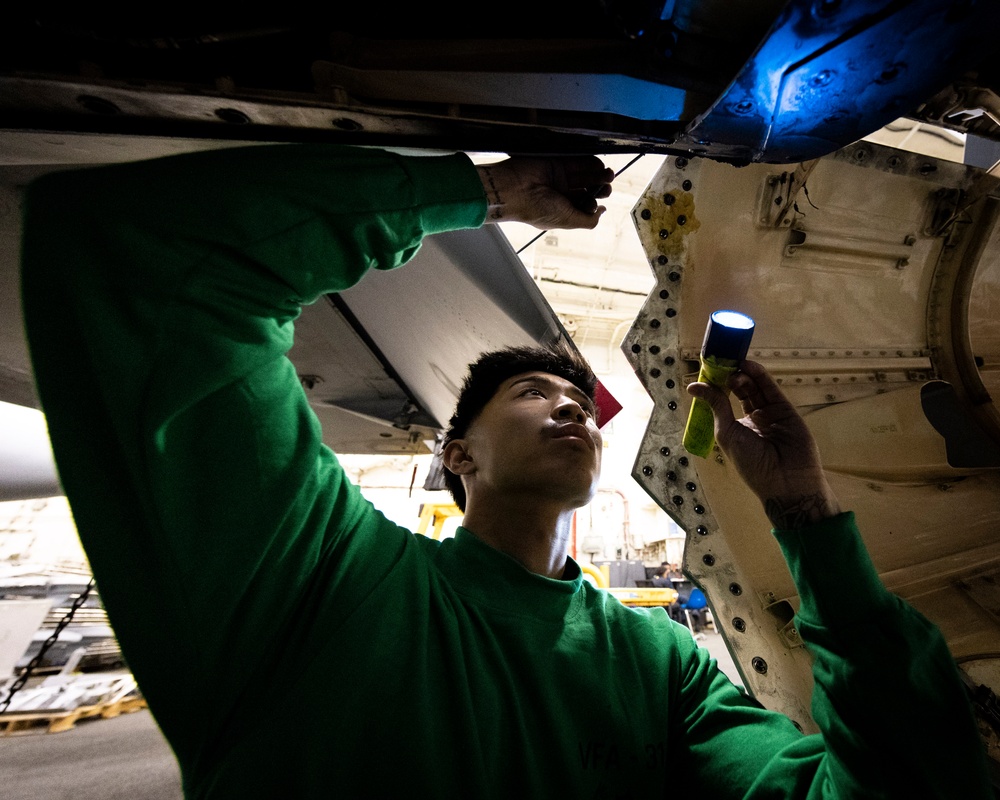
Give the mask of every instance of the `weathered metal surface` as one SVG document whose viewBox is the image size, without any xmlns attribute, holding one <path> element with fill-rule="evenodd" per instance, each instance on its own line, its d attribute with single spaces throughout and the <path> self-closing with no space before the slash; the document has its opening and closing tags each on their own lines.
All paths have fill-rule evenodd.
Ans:
<svg viewBox="0 0 1000 800">
<path fill-rule="evenodd" d="M 656 282 L 621 348 L 655 403 L 632 475 L 687 534 L 684 571 L 706 591 L 712 611 L 749 689 L 763 704 L 781 711 L 810 731 L 811 659 L 793 627 L 798 596 L 759 502 L 744 486 L 718 448 L 705 460 L 687 454 L 680 444 L 690 402 L 684 386 L 696 376 L 698 354 L 708 314 L 723 307 L 749 314 L 758 324 L 749 357 L 764 364 L 774 374 L 817 438 L 831 483 L 845 508 L 854 510 L 867 545 L 884 582 L 939 624 L 956 656 L 1000 648 L 1000 626 L 983 612 L 970 624 L 954 582 L 1000 563 L 1000 548 L 993 542 L 1000 527 L 1000 471 L 949 464 L 945 440 L 922 412 L 922 387 L 941 378 L 958 385 L 956 413 L 987 419 L 997 411 L 990 401 L 973 404 L 981 377 L 976 364 L 997 364 L 996 336 L 980 337 L 975 360 L 967 344 L 969 294 L 979 268 L 990 270 L 983 286 L 995 285 L 995 190 L 974 168 L 863 141 L 794 170 L 756 165 L 736 168 L 708 160 L 668 159 L 632 212 Z M 996 445 L 984 425 L 983 447 Z"/>
</svg>

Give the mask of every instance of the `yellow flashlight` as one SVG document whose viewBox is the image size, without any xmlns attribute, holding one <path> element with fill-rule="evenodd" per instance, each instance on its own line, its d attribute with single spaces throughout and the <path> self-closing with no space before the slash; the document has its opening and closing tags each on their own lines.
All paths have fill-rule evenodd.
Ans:
<svg viewBox="0 0 1000 800">
<path fill-rule="evenodd" d="M 742 313 L 730 310 L 718 310 L 710 315 L 701 351 L 698 381 L 710 383 L 728 393 L 727 380 L 746 357 L 755 326 L 753 319 Z M 714 416 L 710 405 L 704 400 L 693 398 L 683 437 L 683 445 L 689 453 L 703 458 L 708 456 L 714 445 Z"/>
</svg>

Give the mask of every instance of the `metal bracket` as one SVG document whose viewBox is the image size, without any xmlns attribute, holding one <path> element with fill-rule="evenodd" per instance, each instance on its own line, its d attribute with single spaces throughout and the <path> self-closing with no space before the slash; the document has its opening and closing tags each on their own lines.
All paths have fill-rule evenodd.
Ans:
<svg viewBox="0 0 1000 800">
<path fill-rule="evenodd" d="M 807 179 L 820 160 L 817 159 L 800 163 L 793 172 L 783 172 L 779 175 L 769 176 L 763 189 L 759 214 L 759 223 L 764 227 L 776 228 L 789 227 L 793 220 L 793 214 L 799 193 L 805 187 Z"/>
</svg>

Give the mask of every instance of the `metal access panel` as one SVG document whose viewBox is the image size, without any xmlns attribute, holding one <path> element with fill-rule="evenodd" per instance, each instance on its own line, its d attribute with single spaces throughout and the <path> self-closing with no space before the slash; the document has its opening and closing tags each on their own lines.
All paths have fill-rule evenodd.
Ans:
<svg viewBox="0 0 1000 800">
<path fill-rule="evenodd" d="M 854 510 L 864 539 L 884 583 L 938 625 L 962 668 L 997 676 L 995 653 L 1000 652 L 1000 597 L 990 588 L 1000 572 L 1000 417 L 995 403 L 1000 375 L 1000 240 L 998 182 L 976 168 L 863 141 L 798 167 L 755 164 L 740 168 L 704 159 L 668 158 L 634 208 L 634 221 L 657 282 L 621 347 L 655 403 L 632 476 L 687 533 L 684 572 L 707 593 L 713 615 L 749 690 L 765 706 L 784 712 L 807 732 L 817 730 L 810 713 L 812 659 L 796 633 L 794 618 L 799 598 L 763 510 L 717 447 L 706 460 L 688 455 L 680 444 L 690 402 L 684 386 L 695 378 L 708 314 L 723 307 L 742 311 L 757 320 L 750 356 L 772 371 L 817 438 L 830 482 L 845 509 Z"/>
</svg>

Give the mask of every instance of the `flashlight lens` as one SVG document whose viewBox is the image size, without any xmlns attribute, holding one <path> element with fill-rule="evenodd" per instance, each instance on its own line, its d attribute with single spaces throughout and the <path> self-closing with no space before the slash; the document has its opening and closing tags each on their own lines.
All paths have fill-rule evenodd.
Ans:
<svg viewBox="0 0 1000 800">
<path fill-rule="evenodd" d="M 727 310 L 721 310 L 712 313 L 711 317 L 714 322 L 727 328 L 734 329 L 747 330 L 754 327 L 754 321 L 749 317 L 739 312 Z"/>
</svg>

